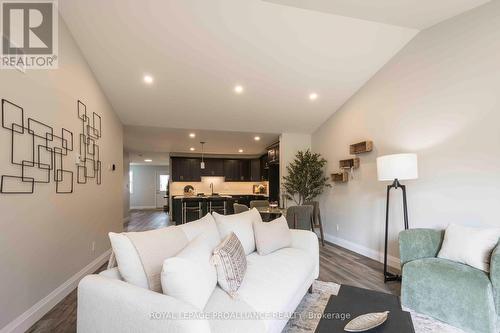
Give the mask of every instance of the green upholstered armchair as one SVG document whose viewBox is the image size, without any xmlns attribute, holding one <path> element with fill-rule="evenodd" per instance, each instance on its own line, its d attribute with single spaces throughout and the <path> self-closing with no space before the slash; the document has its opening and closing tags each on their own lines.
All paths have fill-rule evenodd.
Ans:
<svg viewBox="0 0 500 333">
<path fill-rule="evenodd" d="M 443 239 L 444 231 L 425 229 L 414 229 L 401 232 L 399 236 L 400 255 L 402 270 L 402 280 L 401 299 L 404 306 L 460 328 L 468 332 L 479 333 L 498 333 L 500 327 L 499 323 L 500 303 L 500 246 L 496 248 L 492 253 L 490 265 L 490 273 L 485 272 L 469 266 L 444 259 L 437 258 Z"/>
</svg>

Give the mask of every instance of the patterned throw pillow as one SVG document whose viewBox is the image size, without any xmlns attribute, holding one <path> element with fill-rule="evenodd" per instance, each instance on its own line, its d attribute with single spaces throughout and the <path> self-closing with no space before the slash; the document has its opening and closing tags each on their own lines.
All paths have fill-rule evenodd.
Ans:
<svg viewBox="0 0 500 333">
<path fill-rule="evenodd" d="M 237 297 L 237 291 L 241 285 L 247 268 L 246 256 L 242 245 L 235 233 L 230 233 L 214 250 L 212 258 L 212 263 L 216 265 L 218 283 L 222 289 L 226 291 L 231 297 Z"/>
</svg>

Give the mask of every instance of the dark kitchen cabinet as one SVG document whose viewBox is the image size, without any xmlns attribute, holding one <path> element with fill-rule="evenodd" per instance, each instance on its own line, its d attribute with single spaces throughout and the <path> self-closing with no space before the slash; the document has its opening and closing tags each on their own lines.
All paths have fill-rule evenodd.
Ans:
<svg viewBox="0 0 500 333">
<path fill-rule="evenodd" d="M 275 164 L 279 163 L 279 153 L 280 155 L 279 148 L 279 144 L 276 144 L 268 148 L 268 163 L 271 164 Z"/>
<path fill-rule="evenodd" d="M 257 182 L 262 180 L 261 177 L 261 160 L 259 159 L 254 159 L 250 160 L 250 179 L 251 181 L 255 181 Z"/>
<path fill-rule="evenodd" d="M 220 177 L 224 176 L 224 160 L 222 159 L 208 158 L 209 159 L 204 159 L 205 165 L 205 169 L 201 169 L 201 176 L 207 176 Z"/>
<path fill-rule="evenodd" d="M 260 172 L 261 174 L 260 181 L 268 181 L 269 179 L 269 172 L 268 155 L 266 154 L 260 157 Z"/>
<path fill-rule="evenodd" d="M 223 163 L 224 167 L 224 175 L 226 181 L 250 181 L 251 177 L 250 176 L 250 160 L 238 159 L 225 159 Z"/>
<path fill-rule="evenodd" d="M 197 182 L 201 181 L 201 171 L 200 164 L 201 160 L 197 158 L 172 158 L 172 181 L 197 181 Z"/>
</svg>

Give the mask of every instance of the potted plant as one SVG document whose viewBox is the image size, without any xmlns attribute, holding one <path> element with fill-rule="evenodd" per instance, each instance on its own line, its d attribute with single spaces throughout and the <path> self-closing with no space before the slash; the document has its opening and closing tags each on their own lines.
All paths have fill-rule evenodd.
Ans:
<svg viewBox="0 0 500 333">
<path fill-rule="evenodd" d="M 305 152 L 301 151 L 297 152 L 294 161 L 287 166 L 288 175 L 283 177 L 283 186 L 285 197 L 290 200 L 293 200 L 297 205 L 301 205 L 305 202 L 311 201 L 323 192 L 326 187 L 332 187 L 328 182 L 328 177 L 325 177 L 323 170 L 327 162 L 320 154 L 310 152 L 310 150 L 306 150 Z"/>
</svg>

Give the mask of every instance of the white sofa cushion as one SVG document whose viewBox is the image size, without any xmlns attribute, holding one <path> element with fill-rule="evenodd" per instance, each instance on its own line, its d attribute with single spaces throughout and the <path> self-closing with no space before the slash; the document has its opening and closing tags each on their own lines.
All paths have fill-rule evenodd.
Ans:
<svg viewBox="0 0 500 333">
<path fill-rule="evenodd" d="M 218 245 L 220 244 L 221 240 L 214 217 L 210 214 L 206 214 L 204 217 L 198 220 L 183 224 L 178 226 L 178 227 L 182 229 L 186 235 L 187 239 L 191 242 L 194 239 L 201 234 L 206 235 L 212 250 Z"/>
<path fill-rule="evenodd" d="M 499 240 L 500 234 L 500 228 L 475 228 L 462 226 L 454 224 L 450 224 L 446 230 L 442 246 L 437 257 L 469 265 L 478 269 L 489 272 L 489 266 L 491 254 Z"/>
<path fill-rule="evenodd" d="M 210 261 L 212 254 L 212 248 L 210 235 L 200 235 L 193 240 L 180 252 L 174 257 L 169 258 L 164 261 L 161 276 L 161 282 L 163 293 L 178 299 L 190 303 L 202 311 L 210 297 L 217 283 L 217 274 L 214 266 Z"/>
<path fill-rule="evenodd" d="M 258 210 L 254 208 L 246 212 L 230 215 L 221 215 L 215 212 L 213 213 L 221 238 L 223 239 L 233 232 L 234 232 L 240 241 L 244 249 L 246 256 L 255 251 L 255 241 L 253 227 L 253 222 L 262 222 L 262 219 Z"/>
<path fill-rule="evenodd" d="M 149 289 L 148 280 L 137 251 L 127 236 L 121 233 L 122 234 L 110 232 L 109 237 L 114 255 L 117 263 L 119 272 L 123 279 L 125 281 L 133 285 L 144 288 Z"/>
<path fill-rule="evenodd" d="M 174 226 L 159 229 L 141 232 L 133 232 L 117 234 L 115 233 L 109 233 L 111 243 L 118 265 L 118 270 L 125 281 L 140 287 L 147 288 L 154 291 L 161 292 L 161 282 L 160 278 L 162 266 L 165 259 L 175 255 L 188 244 L 188 240 L 184 232 L 179 228 Z"/>
<path fill-rule="evenodd" d="M 274 313 L 292 311 L 295 309 L 296 304 L 292 304 L 297 300 L 300 301 L 309 286 L 315 278 L 314 266 L 315 264 L 308 253 L 302 250 L 294 248 L 284 248 L 265 256 L 261 256 L 256 253 L 247 256 L 247 272 L 238 293 L 239 298 L 251 306 L 256 312 L 263 313 Z M 266 331 L 274 331 L 271 326 L 283 324 L 288 320 L 281 320 L 274 318 L 265 318 L 264 323 L 266 327 Z M 296 294 L 304 291 L 300 296 Z"/>
<path fill-rule="evenodd" d="M 233 297 L 235 297 L 244 277 L 247 266 L 246 257 L 242 246 L 237 236 L 233 232 L 224 239 L 220 245 L 215 248 L 213 252 L 212 261 L 215 265 L 217 273 L 217 280 L 221 288 Z"/>
<path fill-rule="evenodd" d="M 292 242 L 292 237 L 287 221 L 284 216 L 282 216 L 270 222 L 255 222 L 253 223 L 256 248 L 259 255 L 266 255 L 282 248 L 289 247 Z"/>
</svg>

